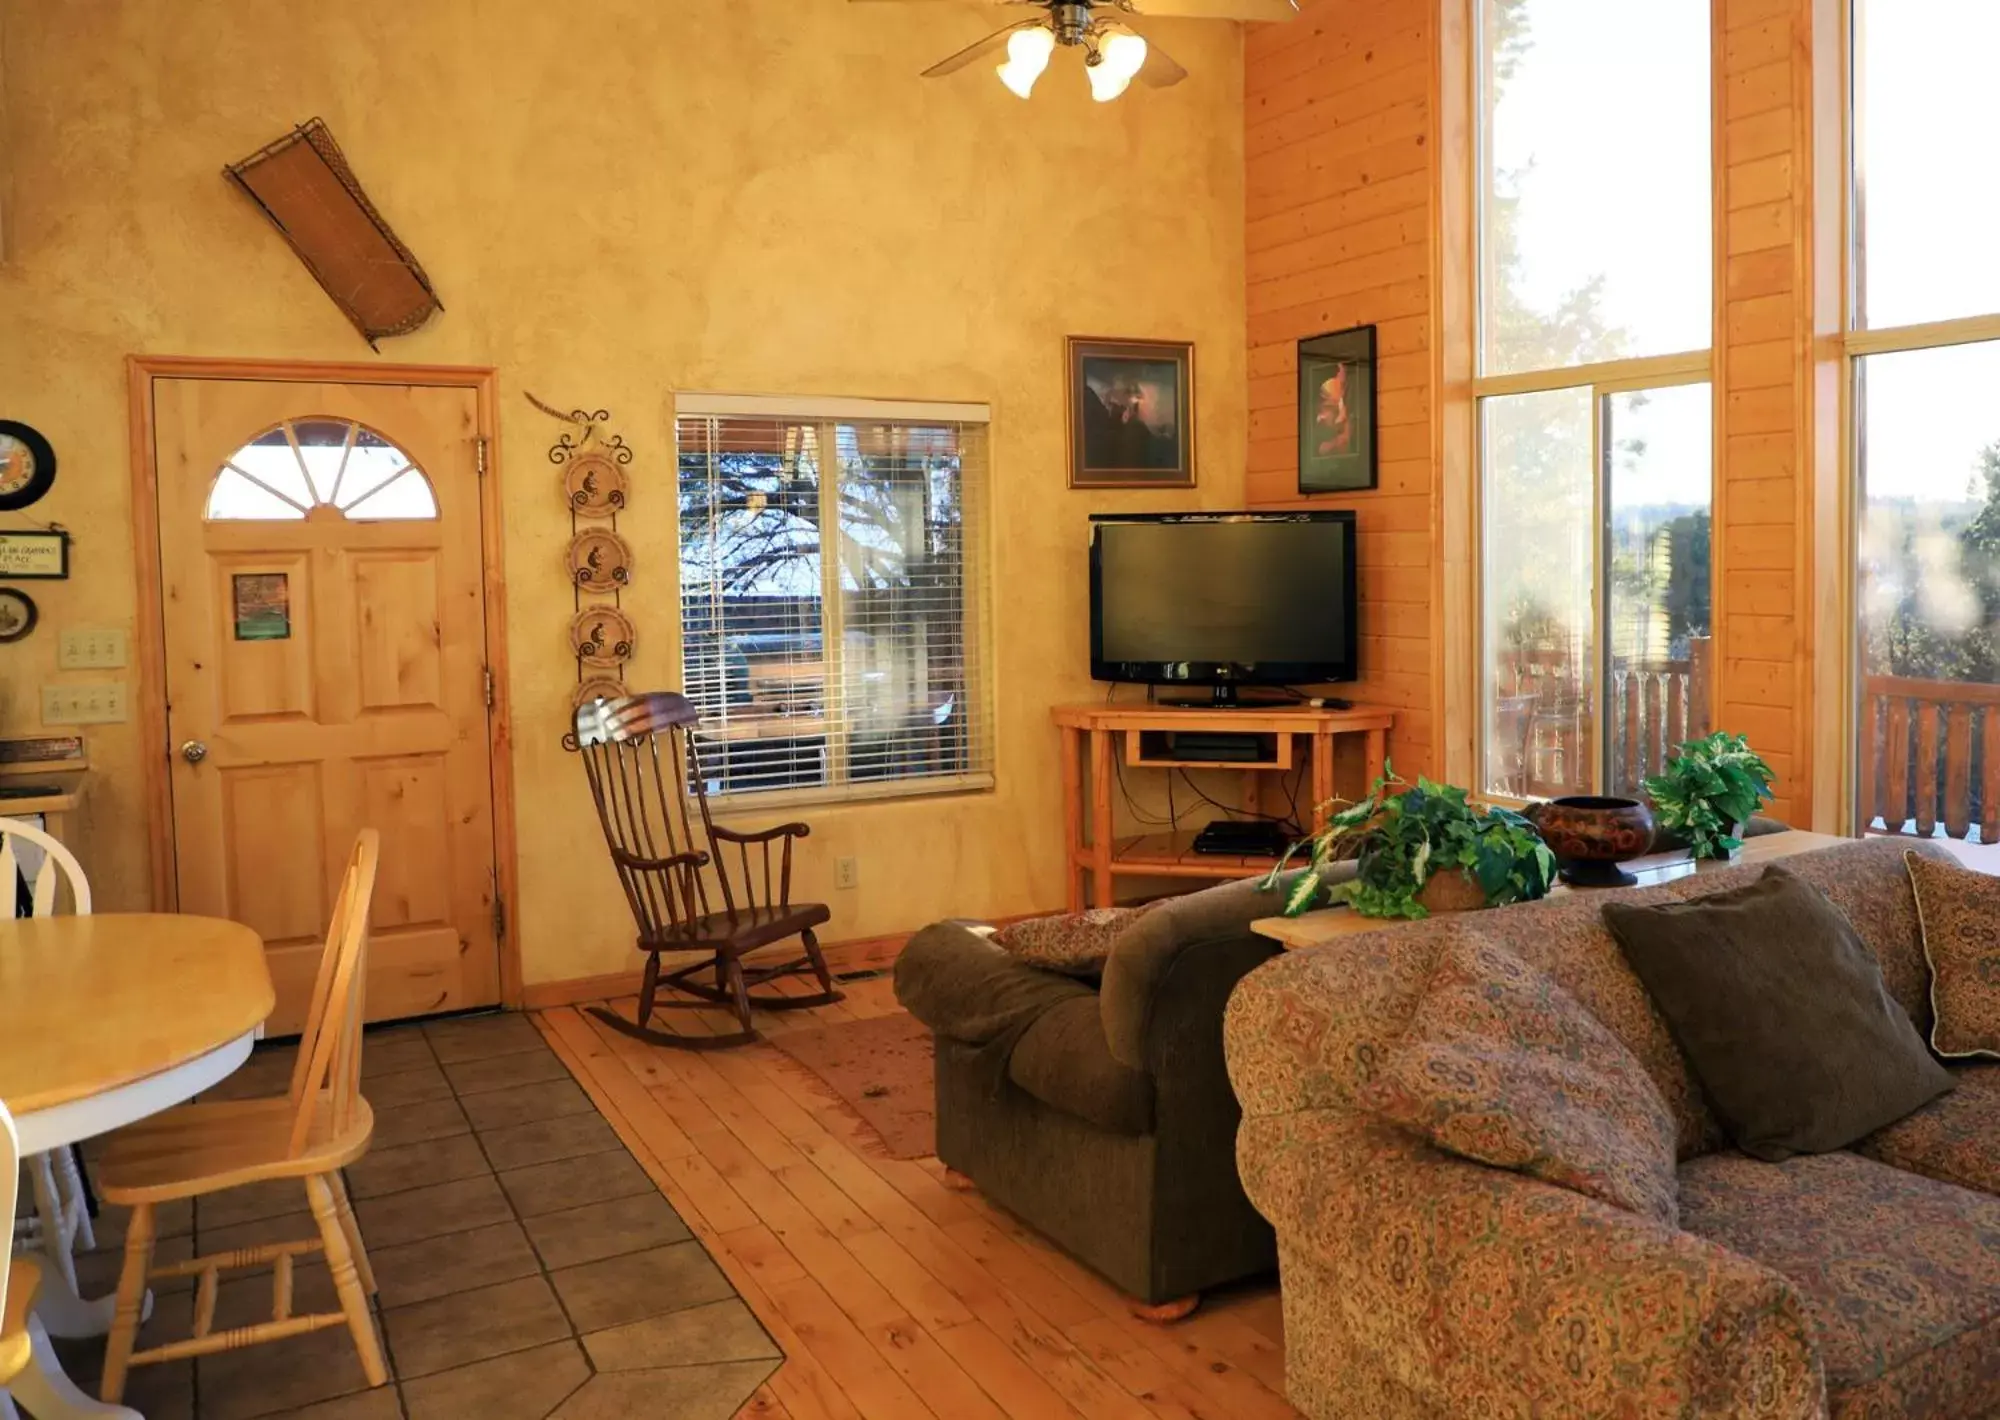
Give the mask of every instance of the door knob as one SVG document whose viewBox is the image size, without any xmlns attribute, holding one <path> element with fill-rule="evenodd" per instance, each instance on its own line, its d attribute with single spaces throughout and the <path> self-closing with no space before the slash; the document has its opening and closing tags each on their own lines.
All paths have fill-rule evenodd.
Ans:
<svg viewBox="0 0 2000 1420">
<path fill-rule="evenodd" d="M 205 758 L 208 752 L 206 744 L 192 739 L 185 742 L 180 749 L 181 756 L 190 764 L 198 764 Z"/>
</svg>

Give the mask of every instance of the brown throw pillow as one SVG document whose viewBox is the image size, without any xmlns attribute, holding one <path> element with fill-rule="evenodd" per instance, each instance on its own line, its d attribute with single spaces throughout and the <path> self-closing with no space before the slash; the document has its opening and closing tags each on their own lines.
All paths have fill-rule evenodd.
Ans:
<svg viewBox="0 0 2000 1420">
<path fill-rule="evenodd" d="M 1403 1037 L 1361 1093 L 1361 1103 L 1372 1112 L 1454 1154 L 1541 1179 L 1677 1227 L 1676 1122 L 1651 1079 L 1626 1047 L 1551 978 L 1498 946 L 1469 935 L 1447 944 Z"/>
<path fill-rule="evenodd" d="M 1932 1057 L 1902 1007 L 1887 993 L 1878 963 L 1843 914 L 1819 892 L 1777 864 L 1750 885 L 1700 899 L 1649 906 L 1606 902 L 1603 917 L 1662 1014 L 1737 1148 L 1767 1162 L 1841 1149 L 1952 1089 L 1953 1077 Z"/>
<path fill-rule="evenodd" d="M 1934 1021 L 1930 1044 L 1940 1055 L 1957 1058 L 1975 1056 L 2000 1057 L 2000 878 L 1910 852 L 1904 855 L 1917 902 L 1925 954 L 1930 968 Z"/>
<path fill-rule="evenodd" d="M 991 940 L 1022 962 L 1044 969 L 1085 978 L 1099 978 L 1117 935 L 1139 918 L 1160 905 L 1163 900 L 1138 907 L 1110 907 L 1032 918 L 1009 924 L 993 934 Z"/>
</svg>

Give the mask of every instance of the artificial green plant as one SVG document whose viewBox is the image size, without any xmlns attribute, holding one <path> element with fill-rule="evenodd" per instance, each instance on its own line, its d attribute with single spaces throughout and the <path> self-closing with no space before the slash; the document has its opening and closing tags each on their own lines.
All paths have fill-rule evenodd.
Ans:
<svg viewBox="0 0 2000 1420">
<path fill-rule="evenodd" d="M 1696 858 L 1724 858 L 1742 846 L 1734 830 L 1748 821 L 1771 796 L 1772 770 L 1749 746 L 1746 737 L 1720 731 L 1682 744 L 1661 774 L 1644 779 L 1643 786 L 1653 805 L 1656 825 L 1685 837 Z"/>
<path fill-rule="evenodd" d="M 1294 917 L 1320 905 L 1346 903 L 1363 916 L 1383 918 L 1423 918 L 1429 914 L 1418 898 L 1433 875 L 1450 871 L 1462 872 L 1483 891 L 1488 907 L 1546 896 L 1555 878 L 1557 862 L 1531 823 L 1521 815 L 1503 808 L 1474 806 L 1465 790 L 1421 778 L 1410 788 L 1388 765 L 1365 798 L 1338 810 L 1319 834 L 1293 848 L 1263 882 L 1267 889 L 1275 888 L 1298 854 L 1309 851 L 1309 861 L 1290 885 L 1283 913 Z M 1356 876 L 1329 888 L 1324 877 L 1333 862 L 1358 856 Z"/>
</svg>

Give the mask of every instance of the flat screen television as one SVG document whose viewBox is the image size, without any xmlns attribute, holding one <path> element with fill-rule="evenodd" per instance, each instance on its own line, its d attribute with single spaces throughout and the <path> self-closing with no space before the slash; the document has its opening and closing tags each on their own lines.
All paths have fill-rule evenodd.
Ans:
<svg viewBox="0 0 2000 1420">
<path fill-rule="evenodd" d="M 1355 514 L 1346 510 L 1311 512 L 1244 512 L 1092 516 L 1090 578 L 1092 675 L 1098 680 L 1207 688 L 1213 704 L 1235 704 L 1238 685 L 1301 685 L 1350 681 L 1358 677 L 1358 643 Z"/>
</svg>

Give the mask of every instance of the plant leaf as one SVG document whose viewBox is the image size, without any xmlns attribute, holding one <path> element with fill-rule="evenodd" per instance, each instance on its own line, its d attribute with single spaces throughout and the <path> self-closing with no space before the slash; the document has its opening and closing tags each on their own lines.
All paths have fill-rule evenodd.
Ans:
<svg viewBox="0 0 2000 1420">
<path fill-rule="evenodd" d="M 1301 872 L 1288 895 L 1282 916 L 1293 917 L 1303 914 L 1310 906 L 1321 885 L 1321 879 L 1316 871 L 1308 869 Z"/>
</svg>

